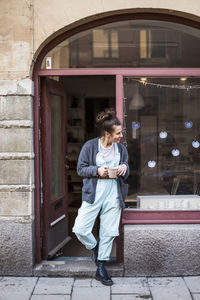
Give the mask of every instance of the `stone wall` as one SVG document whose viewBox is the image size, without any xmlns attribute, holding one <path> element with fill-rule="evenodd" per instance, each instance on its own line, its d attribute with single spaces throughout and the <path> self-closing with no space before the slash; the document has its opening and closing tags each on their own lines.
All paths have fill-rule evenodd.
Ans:
<svg viewBox="0 0 200 300">
<path fill-rule="evenodd" d="M 0 275 L 32 275 L 33 263 L 33 233 L 34 235 L 33 227 L 34 211 L 33 207 L 34 199 L 34 176 L 33 172 L 34 166 L 33 139 L 33 119 L 32 114 L 33 92 L 33 83 L 29 78 L 22 80 L 6 80 L 0 81 L 0 150 L 0 247 L 1 251 L 0 256 Z"/>
<path fill-rule="evenodd" d="M 199 253 L 200 247 L 200 224 L 170 224 L 165 225 L 163 224 L 153 225 L 147 224 L 149 225 L 124 225 L 124 260 L 125 276 L 172 276 L 195 275 L 200 275 L 200 257 Z"/>
</svg>

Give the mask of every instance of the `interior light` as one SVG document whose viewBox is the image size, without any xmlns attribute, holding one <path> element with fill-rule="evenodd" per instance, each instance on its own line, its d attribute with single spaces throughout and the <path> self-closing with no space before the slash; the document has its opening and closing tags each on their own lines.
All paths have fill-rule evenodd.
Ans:
<svg viewBox="0 0 200 300">
<path fill-rule="evenodd" d="M 185 82 L 187 79 L 187 77 L 182 77 L 179 79 L 183 82 Z"/>
<path fill-rule="evenodd" d="M 132 128 L 137 129 L 141 128 L 140 127 L 140 122 L 134 121 L 132 123 Z"/>
<path fill-rule="evenodd" d="M 140 77 L 140 81 L 143 83 L 144 83 L 148 80 L 147 79 L 146 77 L 142 77 L 141 79 Z"/>
<path fill-rule="evenodd" d="M 168 133 L 165 131 L 161 131 L 159 134 L 159 135 L 161 139 L 165 139 L 167 137 Z"/>
<path fill-rule="evenodd" d="M 180 150 L 176 148 L 175 150 L 174 148 L 171 152 L 174 157 L 176 157 L 180 155 Z"/>
<path fill-rule="evenodd" d="M 148 165 L 150 168 L 154 168 L 156 166 L 156 162 L 154 160 L 150 160 L 149 162 L 148 160 Z"/>
<path fill-rule="evenodd" d="M 200 147 L 200 143 L 196 140 L 193 140 L 192 145 L 194 148 L 199 148 Z"/>
<path fill-rule="evenodd" d="M 192 128 L 193 124 L 193 122 L 191 121 L 186 121 L 184 124 L 186 128 Z"/>
</svg>

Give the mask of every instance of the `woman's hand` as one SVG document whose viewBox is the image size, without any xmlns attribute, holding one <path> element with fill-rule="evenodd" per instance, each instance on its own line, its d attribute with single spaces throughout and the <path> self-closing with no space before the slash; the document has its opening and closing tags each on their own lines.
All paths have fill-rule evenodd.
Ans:
<svg viewBox="0 0 200 300">
<path fill-rule="evenodd" d="M 99 167 L 97 171 L 98 175 L 101 177 L 106 177 L 108 174 L 108 167 L 106 166 L 101 166 L 103 167 Z"/>
<path fill-rule="evenodd" d="M 118 168 L 117 175 L 122 176 L 124 176 L 127 170 L 127 168 L 126 164 L 122 164 L 118 166 Z"/>
</svg>

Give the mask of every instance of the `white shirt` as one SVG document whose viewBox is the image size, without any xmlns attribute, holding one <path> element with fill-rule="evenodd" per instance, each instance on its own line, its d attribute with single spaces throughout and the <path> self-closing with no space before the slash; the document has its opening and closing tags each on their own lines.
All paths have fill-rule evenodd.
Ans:
<svg viewBox="0 0 200 300">
<path fill-rule="evenodd" d="M 100 153 L 101 153 L 103 157 L 106 162 L 111 161 L 113 159 L 114 159 L 115 154 L 115 150 L 114 143 L 111 143 L 113 144 L 109 147 L 107 147 L 105 148 L 101 143 L 100 141 Z"/>
</svg>

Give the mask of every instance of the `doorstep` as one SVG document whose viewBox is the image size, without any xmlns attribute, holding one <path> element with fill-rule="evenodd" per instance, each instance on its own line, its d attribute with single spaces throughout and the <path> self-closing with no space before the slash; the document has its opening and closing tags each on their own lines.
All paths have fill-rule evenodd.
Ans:
<svg viewBox="0 0 200 300">
<path fill-rule="evenodd" d="M 39 264 L 36 265 L 34 269 L 34 276 L 43 277 L 77 277 L 95 277 L 96 270 L 97 268 L 93 261 L 89 260 L 84 260 L 72 261 L 66 260 L 68 261 L 43 261 Z M 123 263 L 108 262 L 106 265 L 108 271 L 110 276 L 115 277 L 122 277 L 124 274 L 124 270 Z"/>
</svg>

